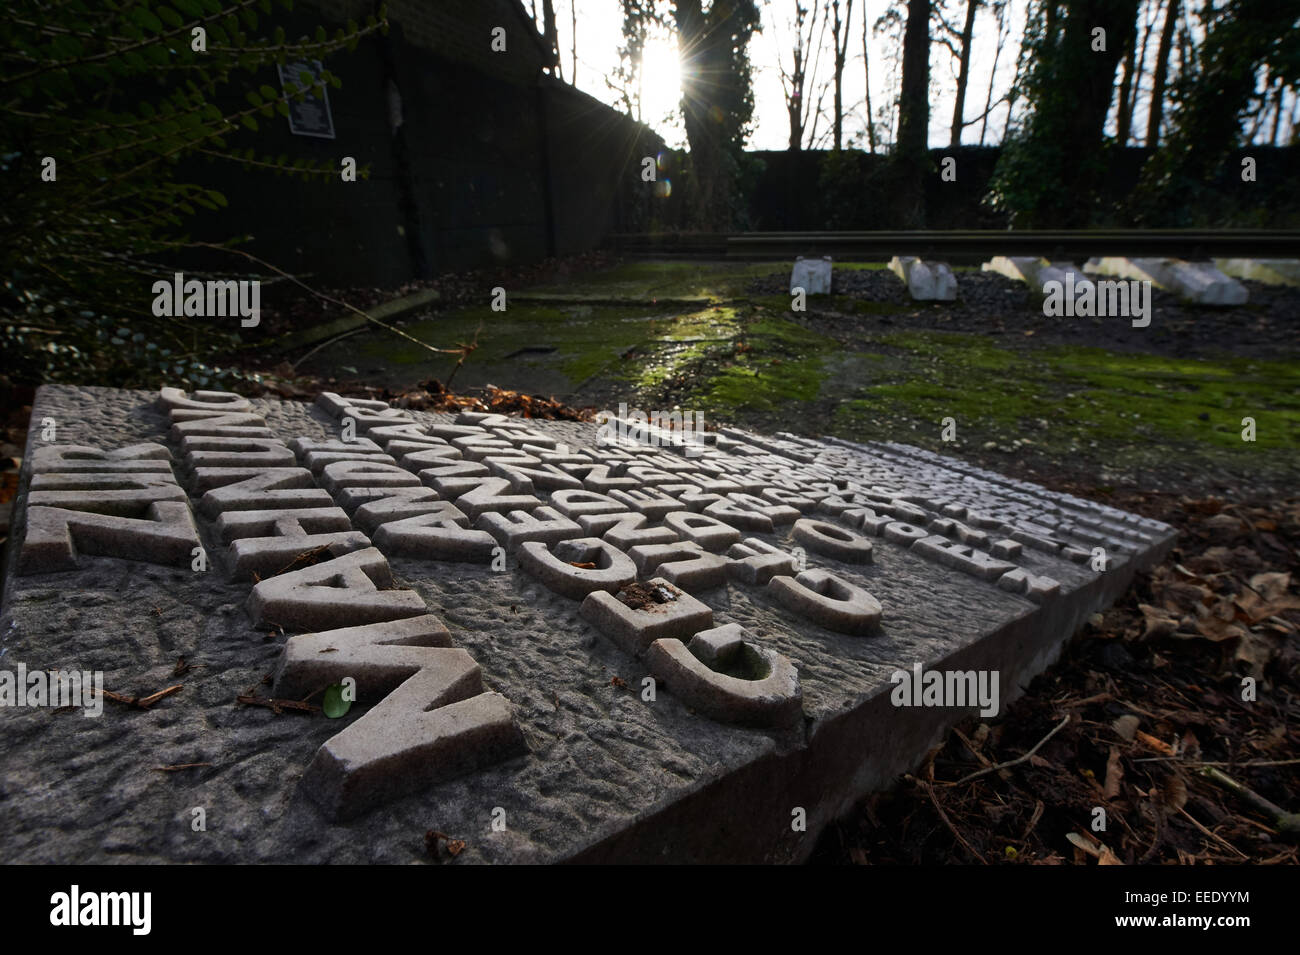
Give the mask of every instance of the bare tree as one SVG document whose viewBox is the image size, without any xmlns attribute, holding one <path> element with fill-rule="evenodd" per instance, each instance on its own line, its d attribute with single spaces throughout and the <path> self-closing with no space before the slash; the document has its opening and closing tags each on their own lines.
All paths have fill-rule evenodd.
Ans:
<svg viewBox="0 0 1300 955">
<path fill-rule="evenodd" d="M 826 23 L 825 19 L 820 20 L 821 32 L 817 32 L 821 7 L 814 1 L 811 6 L 801 0 L 795 0 L 795 11 L 792 65 L 788 71 L 781 61 L 779 66 L 789 123 L 788 150 L 795 151 L 801 150 L 805 131 L 811 118 L 815 121 L 810 90 L 815 88 Z"/>
<path fill-rule="evenodd" d="M 983 146 L 985 141 L 989 116 L 993 107 L 992 99 L 998 64 L 1009 30 L 1006 15 L 1007 0 L 1002 0 L 993 4 L 993 8 L 997 18 L 998 29 L 996 39 L 995 53 L 986 94 L 986 101 L 982 121 L 980 139 L 980 145 Z"/>
<path fill-rule="evenodd" d="M 562 79 L 562 70 L 559 56 L 558 31 L 556 17 L 553 0 L 543 0 L 543 36 L 551 52 L 552 62 L 556 77 Z"/>
<path fill-rule="evenodd" d="M 1120 146 L 1127 146 L 1132 123 L 1132 93 L 1136 63 L 1137 39 L 1136 32 L 1128 44 L 1125 54 L 1123 78 L 1117 96 L 1117 140 Z"/>
<path fill-rule="evenodd" d="M 898 177 L 898 199 L 901 224 L 904 228 L 921 228 L 924 223 L 924 178 L 927 161 L 929 110 L 929 65 L 931 0 L 908 0 L 902 59 L 902 76 L 899 100 L 899 127 L 894 159 Z"/>
<path fill-rule="evenodd" d="M 571 16 L 572 44 L 572 72 L 570 82 L 576 87 L 577 67 L 578 60 L 577 49 L 577 19 L 576 6 L 577 0 L 570 0 Z"/>
<path fill-rule="evenodd" d="M 833 74 L 834 86 L 833 149 L 838 152 L 841 148 L 842 142 L 843 110 L 842 83 L 848 44 L 853 0 L 847 0 L 843 22 L 840 16 L 840 0 L 831 0 L 832 19 L 832 33 L 834 52 L 834 70 Z"/>
<path fill-rule="evenodd" d="M 867 4 L 865 0 L 862 5 L 863 19 L 862 39 L 865 93 L 866 129 L 869 151 L 873 155 L 876 151 L 876 143 L 874 121 L 871 100 L 869 42 L 870 34 Z"/>
<path fill-rule="evenodd" d="M 1273 103 L 1273 123 L 1271 133 L 1268 141 L 1275 147 L 1280 145 L 1279 141 L 1280 123 L 1282 113 L 1284 86 L 1280 76 L 1276 85 Z"/>
<path fill-rule="evenodd" d="M 967 0 L 966 16 L 961 36 L 961 43 L 956 93 L 950 136 L 950 145 L 954 147 L 960 146 L 962 132 L 964 127 L 963 118 L 965 100 L 968 82 L 969 68 L 973 30 L 980 0 Z"/>
<path fill-rule="evenodd" d="M 1135 45 L 1139 52 L 1131 83 L 1126 75 L 1123 87 L 1127 93 L 1127 102 L 1122 104 L 1117 119 L 1117 137 L 1120 143 L 1126 145 L 1132 136 L 1132 127 L 1136 111 L 1137 100 L 1141 90 L 1141 84 L 1145 69 L 1145 58 L 1149 39 L 1154 28 L 1156 17 L 1159 11 L 1159 1 L 1151 3 L 1149 16 L 1143 18 L 1141 26 L 1141 40 L 1139 44 L 1134 36 Z"/>
<path fill-rule="evenodd" d="M 1157 53 L 1157 60 L 1154 72 L 1151 102 L 1148 119 L 1147 144 L 1150 148 L 1158 145 L 1168 73 L 1169 56 L 1181 0 L 1168 0 L 1165 18 Z"/>
</svg>

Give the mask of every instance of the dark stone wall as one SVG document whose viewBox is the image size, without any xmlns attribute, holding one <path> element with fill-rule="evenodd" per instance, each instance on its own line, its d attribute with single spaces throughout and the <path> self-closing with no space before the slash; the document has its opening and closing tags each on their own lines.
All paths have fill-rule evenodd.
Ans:
<svg viewBox="0 0 1300 955">
<path fill-rule="evenodd" d="M 845 150 L 836 164 L 825 151 L 755 152 L 746 155 L 762 167 L 747 202 L 751 229 L 773 231 L 898 229 L 887 203 L 891 190 L 886 157 Z M 1232 220 L 1241 227 L 1295 228 L 1300 222 L 1300 147 L 1252 147 L 1240 150 L 1224 165 L 1223 173 L 1213 182 L 1202 184 L 1188 200 L 1210 222 Z M 1006 217 L 989 209 L 983 202 L 1001 151 L 999 146 L 932 149 L 926 191 L 927 228 L 937 229 L 1006 229 Z M 1103 225 L 1125 226 L 1122 203 L 1136 185 L 1151 149 L 1131 147 L 1113 154 L 1102 206 L 1118 207 L 1118 212 L 1098 211 Z M 1241 182 L 1241 159 L 1249 155 L 1257 161 L 1257 182 Z M 950 156 L 956 159 L 956 181 L 944 183 L 939 176 L 942 159 Z"/>
<path fill-rule="evenodd" d="M 258 130 L 231 135 L 230 146 L 255 149 L 258 157 L 317 160 L 337 170 L 344 155 L 371 169 L 369 177 L 345 184 L 337 175 L 307 181 L 215 158 L 187 159 L 180 180 L 201 183 L 226 195 L 228 208 L 196 217 L 191 232 L 211 242 L 247 234 L 254 238 L 242 248 L 324 288 L 356 284 L 390 286 L 451 271 L 581 252 L 598 246 L 609 231 L 633 228 L 645 191 L 639 177 L 641 155 L 653 155 L 661 145 L 649 130 L 577 90 L 536 72 L 521 82 L 519 59 L 537 71 L 541 59 L 518 28 L 497 72 L 416 43 L 394 13 L 390 35 L 366 37 L 353 52 L 335 54 L 324 64 L 342 80 L 342 88 L 328 90 L 336 139 L 319 139 L 291 134 L 287 118 L 257 118 Z M 323 15 L 308 9 L 284 18 L 288 35 L 311 32 Z M 229 111 L 244 107 L 242 83 L 219 104 Z M 280 86 L 274 69 L 253 76 L 251 86 Z M 214 268 L 240 267 L 236 259 L 203 259 Z"/>
</svg>

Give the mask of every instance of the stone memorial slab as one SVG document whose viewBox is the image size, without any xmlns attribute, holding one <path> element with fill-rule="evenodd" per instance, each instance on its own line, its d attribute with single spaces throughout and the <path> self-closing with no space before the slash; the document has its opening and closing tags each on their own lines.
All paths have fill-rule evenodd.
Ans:
<svg viewBox="0 0 1300 955">
<path fill-rule="evenodd" d="M 63 707 L 0 706 L 0 857 L 12 862 L 428 862 L 422 835 L 431 828 L 466 842 L 459 862 L 654 861 L 798 861 L 810 855 L 819 831 L 869 791 L 886 788 L 979 700 L 934 707 L 895 706 L 893 676 L 916 668 L 991 674 L 1003 705 L 1058 656 L 1066 640 L 1172 546 L 1169 526 L 907 446 L 723 429 L 697 443 L 603 444 L 596 423 L 528 421 L 493 415 L 423 413 L 325 393 L 313 405 L 217 394 L 48 386 L 37 391 L 31 431 L 8 543 L 1 624 L 4 667 L 101 671 L 105 689 L 139 697 L 180 686 L 144 710 L 108 701 L 93 720 Z"/>
</svg>

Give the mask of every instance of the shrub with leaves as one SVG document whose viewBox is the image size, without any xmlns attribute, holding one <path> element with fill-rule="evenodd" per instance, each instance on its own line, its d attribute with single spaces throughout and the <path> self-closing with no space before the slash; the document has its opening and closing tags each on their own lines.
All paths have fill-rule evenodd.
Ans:
<svg viewBox="0 0 1300 955">
<path fill-rule="evenodd" d="M 278 11 L 266 0 L 8 0 L 0 25 L 0 225 L 7 238 L 0 255 L 0 340 L 6 373 L 14 382 L 79 381 L 124 385 L 155 385 L 161 377 L 190 386 L 230 384 L 233 373 L 213 361 L 239 344 L 237 328 L 181 317 L 156 318 L 152 312 L 151 282 L 171 275 L 175 255 L 193 245 L 183 230 L 189 215 L 226 204 L 220 192 L 177 179 L 178 161 L 201 153 L 242 163 L 250 175 L 279 171 L 306 178 L 338 175 L 334 167 L 259 155 L 253 141 L 260 121 L 288 115 L 290 101 L 310 95 L 312 84 L 341 85 L 327 69 L 317 78 L 303 72 L 296 89 L 285 92 L 254 82 L 260 71 L 275 64 L 314 59 L 354 48 L 361 37 L 388 27 L 382 8 L 365 22 L 291 41 L 273 20 Z M 291 10 L 291 0 L 277 0 L 276 7 Z"/>
</svg>

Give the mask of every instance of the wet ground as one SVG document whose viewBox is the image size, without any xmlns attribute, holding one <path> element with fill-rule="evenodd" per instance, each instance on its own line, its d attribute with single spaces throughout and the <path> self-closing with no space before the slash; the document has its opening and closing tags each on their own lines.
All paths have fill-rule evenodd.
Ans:
<svg viewBox="0 0 1300 955">
<path fill-rule="evenodd" d="M 365 331 L 322 348 L 299 366 L 299 372 L 402 390 L 433 377 L 470 392 L 490 384 L 582 406 L 694 410 L 712 422 L 868 440 L 898 440 L 950 453 L 1028 478 L 1085 477 L 1098 486 L 1121 485 L 1208 492 L 1248 488 L 1257 494 L 1295 487 L 1300 476 L 1300 334 L 1300 289 L 1249 283 L 1251 303 L 1235 309 L 1192 308 L 1157 289 L 1149 328 L 1135 328 L 1124 318 L 1047 318 L 1022 285 L 998 275 L 958 269 L 960 301 L 942 306 L 911 303 L 900 280 L 878 265 L 836 265 L 833 295 L 810 297 L 806 312 L 791 312 L 787 273 L 779 263 L 640 262 L 571 275 L 563 282 L 508 290 L 504 312 L 484 304 L 423 312 L 402 323 L 404 331 L 441 348 L 478 342 L 459 370 L 454 355 L 436 356 L 384 330 Z"/>
</svg>

